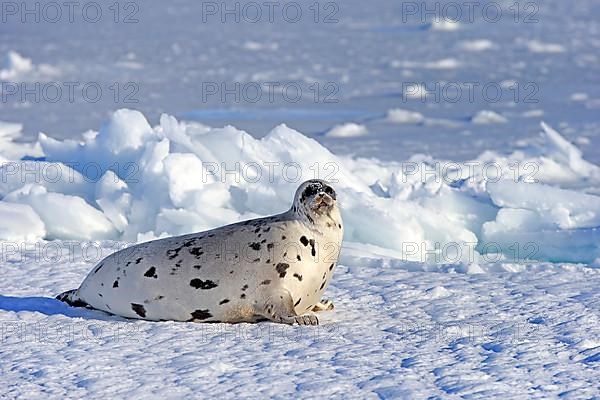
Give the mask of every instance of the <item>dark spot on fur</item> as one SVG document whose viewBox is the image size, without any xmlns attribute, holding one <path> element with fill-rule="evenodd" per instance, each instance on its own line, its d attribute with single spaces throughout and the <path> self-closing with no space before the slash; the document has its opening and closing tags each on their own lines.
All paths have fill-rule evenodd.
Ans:
<svg viewBox="0 0 600 400">
<path fill-rule="evenodd" d="M 205 290 L 214 288 L 218 286 L 216 283 L 210 280 L 202 281 L 201 279 L 195 278 L 190 281 L 190 286 L 194 287 L 196 289 L 201 289 Z"/>
<path fill-rule="evenodd" d="M 99 264 L 96 268 L 95 267 L 94 274 L 98 272 L 102 267 L 103 265 L 103 263 Z"/>
<path fill-rule="evenodd" d="M 118 280 L 115 280 L 112 287 L 115 288 L 116 288 L 120 285 L 119 284 Z"/>
<path fill-rule="evenodd" d="M 243 291 L 247 290 L 249 286 L 246 284 L 240 289 Z"/>
<path fill-rule="evenodd" d="M 329 266 L 329 270 L 331 271 L 334 267 L 334 263 L 333 263 Z"/>
<path fill-rule="evenodd" d="M 316 255 L 315 244 L 314 239 L 310 239 L 309 244 L 310 242 L 311 248 L 311 255 L 314 257 Z"/>
<path fill-rule="evenodd" d="M 279 274 L 280 278 L 284 278 L 287 272 L 285 271 L 289 268 L 289 264 L 285 263 L 278 263 L 276 266 L 276 270 Z"/>
<path fill-rule="evenodd" d="M 296 260 L 301 261 L 301 257 L 298 253 L 297 258 L 298 259 Z"/>
<path fill-rule="evenodd" d="M 283 239 L 281 240 L 286 240 L 286 236 L 284 235 L 283 234 L 281 238 Z"/>
<path fill-rule="evenodd" d="M 189 247 L 195 243 L 196 241 L 195 237 L 194 239 L 189 239 L 184 242 L 183 246 L 185 247 Z"/>
<path fill-rule="evenodd" d="M 260 227 L 259 227 L 255 229 L 254 232 L 254 233 L 258 233 L 260 231 Z"/>
<path fill-rule="evenodd" d="M 219 304 L 222 305 L 227 303 L 231 301 L 229 299 L 225 299 L 221 301 L 220 300 Z"/>
<path fill-rule="evenodd" d="M 300 239 L 300 242 L 305 246 L 307 246 L 309 242 L 307 238 L 304 236 L 303 235 Z"/>
<path fill-rule="evenodd" d="M 274 244 L 273 243 L 269 243 L 268 245 L 267 243 L 267 249 L 270 250 L 274 247 Z"/>
<path fill-rule="evenodd" d="M 201 247 L 195 247 L 191 249 L 190 248 L 189 253 L 193 255 L 197 258 L 204 254 Z"/>
<path fill-rule="evenodd" d="M 266 263 L 268 264 L 272 261 L 270 259 L 267 259 Z"/>
<path fill-rule="evenodd" d="M 271 283 L 271 280 L 268 279 L 263 281 L 262 280 L 261 285 L 267 285 Z"/>
<path fill-rule="evenodd" d="M 130 261 L 128 261 L 125 266 L 129 266 L 132 262 Z"/>
<path fill-rule="evenodd" d="M 100 293 L 98 293 L 99 298 L 100 297 L 102 297 L 104 296 Z"/>
<path fill-rule="evenodd" d="M 138 260 L 137 258 L 135 263 L 138 264 L 143 260 L 143 257 L 139 257 Z"/>
<path fill-rule="evenodd" d="M 247 294 L 242 293 L 244 294 L 241 294 L 240 298 L 243 299 L 245 299 L 246 295 Z"/>
<path fill-rule="evenodd" d="M 255 243 L 251 243 L 250 242 L 249 247 L 256 251 L 260 250 L 261 248 L 261 244 L 257 242 L 253 242 Z"/>
<path fill-rule="evenodd" d="M 134 303 L 131 303 L 131 307 L 134 312 L 141 317 L 144 318 L 146 317 L 146 311 L 143 305 Z"/>
<path fill-rule="evenodd" d="M 177 249 L 172 249 L 168 250 L 166 254 L 169 259 L 173 259 L 177 257 L 179 252 L 182 249 L 180 248 L 175 248 Z"/>
<path fill-rule="evenodd" d="M 200 265 L 195 265 L 192 267 L 199 270 L 200 269 L 201 269 L 202 266 Z"/>
<path fill-rule="evenodd" d="M 262 244 L 266 243 L 266 239 L 264 239 L 261 241 L 261 245 Z"/>
<path fill-rule="evenodd" d="M 253 263 L 260 262 L 260 258 L 257 258 L 253 260 Z"/>
<path fill-rule="evenodd" d="M 326 281 L 323 281 L 319 289 L 320 290 L 322 290 L 324 287 L 326 283 Z"/>
<path fill-rule="evenodd" d="M 292 275 L 300 281 L 302 281 L 303 278 L 302 275 L 298 274 L 299 273 L 294 273 L 294 275 Z"/>
<path fill-rule="evenodd" d="M 270 227 L 268 227 L 264 229 L 263 232 L 269 232 L 270 231 Z"/>
<path fill-rule="evenodd" d="M 208 234 L 208 237 L 213 237 L 216 235 L 214 234 Z"/>
<path fill-rule="evenodd" d="M 145 277 L 149 277 L 152 278 L 157 279 L 156 269 L 153 265 L 152 267 L 148 269 L 144 275 Z"/>
<path fill-rule="evenodd" d="M 235 272 L 232 270 L 231 269 L 230 274 L 233 274 Z"/>
<path fill-rule="evenodd" d="M 295 302 L 294 307 L 296 307 L 301 301 L 301 297 Z"/>
<path fill-rule="evenodd" d="M 212 315 L 209 311 L 208 309 L 204 310 L 200 309 L 201 310 L 196 310 L 191 313 L 192 317 L 192 319 L 200 320 L 204 320 L 209 318 L 213 316 Z"/>
<path fill-rule="evenodd" d="M 341 229 L 342 228 L 341 224 L 338 224 L 338 228 Z"/>
</svg>

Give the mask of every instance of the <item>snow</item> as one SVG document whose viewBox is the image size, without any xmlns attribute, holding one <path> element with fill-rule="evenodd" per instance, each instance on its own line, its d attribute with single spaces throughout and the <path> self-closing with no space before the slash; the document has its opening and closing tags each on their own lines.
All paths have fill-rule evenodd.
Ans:
<svg viewBox="0 0 600 400">
<path fill-rule="evenodd" d="M 346 123 L 341 125 L 337 125 L 327 132 L 326 136 L 330 137 L 341 138 L 362 136 L 369 134 L 365 126 L 360 124 L 352 123 Z"/>
<path fill-rule="evenodd" d="M 472 122 L 475 124 L 485 124 L 506 123 L 507 119 L 501 115 L 493 111 L 489 110 L 483 110 L 478 112 L 474 117 L 473 115 Z"/>
<path fill-rule="evenodd" d="M 464 50 L 472 52 L 480 52 L 488 50 L 495 48 L 495 44 L 491 40 L 485 39 L 476 39 L 474 40 L 464 41 L 459 44 L 459 47 Z"/>
<path fill-rule="evenodd" d="M 9 50 L 5 55 L 2 68 L 0 70 L 0 79 L 4 80 L 8 84 L 12 84 L 25 81 L 44 80 L 60 75 L 60 70 L 53 66 L 46 64 L 37 65 L 33 63 L 32 59 L 28 58 L 13 50 Z"/>
<path fill-rule="evenodd" d="M 0 236 L 8 241 L 35 242 L 40 240 L 46 235 L 45 226 L 43 222 L 40 218 L 30 206 L 25 204 L 13 204 L 6 202 L 0 202 Z"/>
<path fill-rule="evenodd" d="M 387 121 L 391 123 L 400 124 L 419 124 L 425 122 L 425 117 L 421 113 L 413 111 L 398 108 L 394 109 L 388 110 L 387 115 Z"/>
<path fill-rule="evenodd" d="M 527 42 L 527 46 L 530 51 L 536 53 L 562 53 L 566 51 L 565 47 L 563 45 L 556 43 L 546 43 L 535 40 Z"/>
<path fill-rule="evenodd" d="M 0 121 L 0 148 L 2 149 L 0 157 L 6 157 L 5 159 L 0 158 L 0 160 L 17 160 L 26 155 L 28 155 L 36 157 L 41 155 L 41 149 L 29 143 L 19 143 L 14 141 L 22 135 L 23 124 Z"/>
<path fill-rule="evenodd" d="M 443 31 L 450 32 L 455 31 L 460 29 L 460 21 L 448 18 L 435 18 L 431 24 L 431 28 L 436 31 Z"/>
<path fill-rule="evenodd" d="M 597 395 L 598 328 L 597 270 L 567 265 L 530 265 L 518 273 L 474 274 L 414 271 L 401 265 L 339 266 L 328 294 L 335 299 L 336 311 L 321 314 L 321 325 L 313 328 L 284 326 L 270 323 L 229 325 L 221 324 L 155 323 L 122 319 L 91 310 L 69 308 L 47 297 L 62 289 L 74 287 L 93 264 L 77 250 L 72 258 L 63 251 L 63 262 L 25 258 L 18 268 L 8 268 L 0 280 L 11 292 L 0 296 L 0 309 L 3 316 L 3 395 L 10 397 L 89 397 L 98 398 L 132 396 L 139 398 L 162 396 L 169 398 L 191 396 L 203 393 L 225 397 L 305 396 L 366 397 L 380 395 L 388 398 L 467 397 L 503 395 L 513 398 L 589 398 Z M 109 244 L 100 248 L 107 252 L 115 249 Z"/>
<path fill-rule="evenodd" d="M 9 51 L 6 56 L 4 61 L 4 65 L 2 69 L 0 69 L 0 79 L 7 80 L 15 79 L 20 75 L 25 74 L 33 70 L 33 64 L 31 59 L 24 57 L 18 53 L 14 51 Z"/>
</svg>

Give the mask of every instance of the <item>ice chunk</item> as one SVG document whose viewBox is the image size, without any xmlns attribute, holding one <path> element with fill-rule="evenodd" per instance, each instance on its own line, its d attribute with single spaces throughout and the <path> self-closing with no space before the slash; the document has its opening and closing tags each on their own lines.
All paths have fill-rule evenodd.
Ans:
<svg viewBox="0 0 600 400">
<path fill-rule="evenodd" d="M 120 179 L 113 171 L 107 171 L 96 184 L 95 201 L 104 214 L 119 232 L 124 232 L 128 224 L 128 216 L 131 206 L 132 197 L 128 190 L 127 184 Z"/>
<path fill-rule="evenodd" d="M 117 237 L 117 233 L 114 227 L 102 212 L 91 206 L 79 197 L 50 192 L 40 185 L 27 184 L 22 188 L 14 192 L 9 193 L 3 200 L 9 202 L 29 205 L 39 216 L 46 227 L 46 239 L 54 239 L 58 238 L 91 240 L 104 239 L 113 239 Z"/>
<path fill-rule="evenodd" d="M 3 67 L 0 71 L 0 79 L 4 80 L 8 80 L 15 79 L 21 75 L 25 74 L 33 70 L 33 64 L 31 59 L 24 57 L 18 53 L 14 51 L 9 51 L 6 56 L 4 62 Z"/>
<path fill-rule="evenodd" d="M 472 117 L 472 122 L 475 124 L 492 124 L 505 123 L 509 121 L 506 118 L 499 114 L 493 111 L 489 110 L 483 110 L 478 112 L 475 116 Z"/>
<path fill-rule="evenodd" d="M 32 242 L 40 240 L 46 235 L 45 226 L 39 216 L 29 205 L 4 202 L 0 200 L 0 239 L 7 241 L 24 242 Z"/>
<path fill-rule="evenodd" d="M 164 159 L 165 171 L 169 184 L 169 195 L 173 204 L 177 207 L 194 207 L 195 196 L 200 193 L 205 184 L 214 182 L 214 176 L 204 169 L 203 163 L 193 154 L 171 153 Z"/>
<path fill-rule="evenodd" d="M 404 163 L 336 156 L 316 141 L 284 125 L 279 125 L 260 140 L 231 126 L 217 129 L 178 121 L 173 116 L 163 115 L 158 126 L 152 128 L 140 112 L 120 109 L 98 133 L 87 131 L 80 140 L 59 141 L 40 134 L 39 141 L 48 160 L 20 162 L 21 169 L 0 168 L 5 179 L 0 184 L 0 194 L 5 202 L 27 205 L 44 223 L 45 234 L 37 228 L 32 237 L 90 239 L 113 238 L 132 241 L 203 230 L 245 219 L 282 212 L 288 209 L 293 195 L 300 182 L 313 178 L 329 180 L 336 188 L 345 225 L 345 245 L 405 260 L 443 265 L 461 264 L 460 271 L 478 271 L 488 255 L 497 254 L 502 258 L 533 258 L 544 260 L 592 261 L 600 257 L 597 228 L 600 224 L 600 168 L 582 159 L 581 151 L 544 123 L 541 144 L 525 147 L 505 157 L 489 150 L 468 163 L 452 163 L 417 154 Z M 64 178 L 55 181 L 34 179 L 33 175 L 21 178 L 21 172 L 45 168 L 56 164 Z M 405 122 L 422 121 L 422 115 L 399 109 L 389 112 Z M 485 166 L 490 164 L 501 171 L 501 181 L 490 179 Z M 101 175 L 92 179 L 90 165 L 100 166 Z M 513 254 L 515 240 L 520 243 L 518 254 Z"/>
<path fill-rule="evenodd" d="M 420 113 L 408 110 L 401 109 L 397 108 L 398 109 L 392 109 L 388 111 L 386 120 L 391 123 L 402 124 L 421 124 L 425 121 L 425 117 Z"/>
<path fill-rule="evenodd" d="M 478 39 L 474 40 L 464 41 L 460 43 L 460 48 L 467 51 L 475 52 L 479 52 L 496 48 L 493 42 L 487 39 Z"/>
<path fill-rule="evenodd" d="M 488 183 L 488 190 L 493 201 L 498 207 L 530 210 L 537 213 L 543 222 L 554 225 L 562 229 L 588 228 L 600 226 L 600 197 L 571 190 L 562 189 L 541 184 L 522 182 L 516 182 L 509 180 L 502 180 L 495 183 Z"/>
<path fill-rule="evenodd" d="M 368 133 L 367 129 L 364 125 L 353 123 L 344 123 L 346 124 L 337 125 L 330 130 L 326 134 L 327 137 L 332 137 L 341 138 L 363 136 Z"/>
<path fill-rule="evenodd" d="M 556 43 L 547 43 L 536 40 L 533 40 L 526 43 L 529 50 L 534 53 L 562 53 L 566 51 L 565 47 L 563 45 Z"/>
<path fill-rule="evenodd" d="M 42 155 L 42 150 L 38 143 L 22 143 L 14 141 L 21 136 L 23 125 L 21 124 L 0 121 L 0 161 L 4 158 L 8 161 L 16 161 L 25 156 L 38 157 Z"/>
</svg>

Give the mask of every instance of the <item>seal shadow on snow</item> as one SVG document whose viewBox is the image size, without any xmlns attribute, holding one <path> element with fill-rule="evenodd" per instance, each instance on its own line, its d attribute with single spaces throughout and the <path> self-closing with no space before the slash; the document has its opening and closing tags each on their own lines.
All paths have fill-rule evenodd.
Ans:
<svg viewBox="0 0 600 400">
<path fill-rule="evenodd" d="M 73 318 L 93 319 L 109 321 L 130 322 L 134 322 L 135 320 L 125 318 L 112 315 L 99 310 L 94 310 L 83 308 L 76 308 L 68 306 L 67 304 L 56 299 L 47 297 L 17 297 L 0 295 L 0 311 L 8 311 L 19 312 L 23 311 L 38 312 L 48 316 L 57 315 L 62 315 Z"/>
</svg>

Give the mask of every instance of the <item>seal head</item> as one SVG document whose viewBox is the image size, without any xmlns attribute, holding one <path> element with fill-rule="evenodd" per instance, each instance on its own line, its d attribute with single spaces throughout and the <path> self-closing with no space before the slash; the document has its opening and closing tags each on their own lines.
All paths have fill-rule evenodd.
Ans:
<svg viewBox="0 0 600 400">
<path fill-rule="evenodd" d="M 337 221 L 341 220 L 337 206 L 337 194 L 330 184 L 325 181 L 317 179 L 313 179 L 307 181 L 300 185 L 296 192 L 292 207 L 292 211 L 299 215 L 313 224 L 326 220 L 333 219 Z"/>
</svg>

